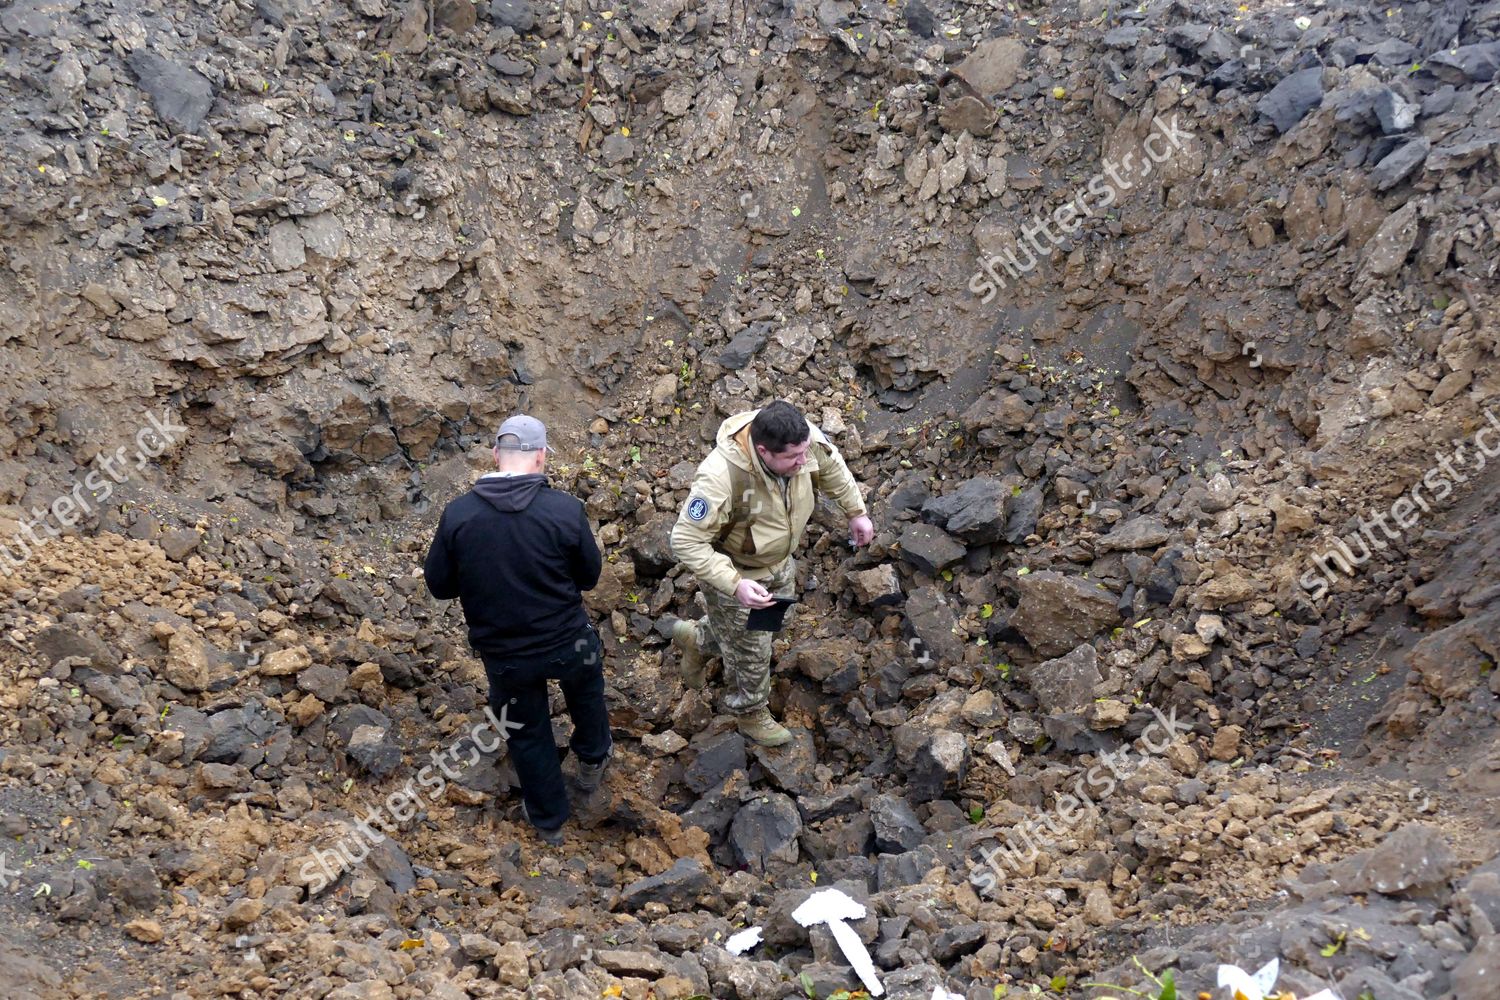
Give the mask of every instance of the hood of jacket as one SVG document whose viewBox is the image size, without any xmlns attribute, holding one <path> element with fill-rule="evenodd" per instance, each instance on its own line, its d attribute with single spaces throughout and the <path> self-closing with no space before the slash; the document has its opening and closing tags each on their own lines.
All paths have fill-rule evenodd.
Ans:
<svg viewBox="0 0 1500 1000">
<path fill-rule="evenodd" d="M 760 411 L 757 409 L 729 417 L 722 422 L 716 435 L 716 448 L 722 452 L 727 460 L 743 470 L 764 473 L 763 465 L 756 460 L 751 437 L 750 425 Z M 827 440 L 819 428 L 808 420 L 811 441 L 826 444 Z M 818 466 L 815 454 L 809 456 L 808 464 L 803 467 L 804 472 L 817 472 Z"/>
<path fill-rule="evenodd" d="M 513 512 L 524 510 L 532 503 L 540 489 L 547 483 L 547 476 L 539 473 L 511 476 L 502 476 L 495 474 L 488 474 L 477 481 L 472 491 L 500 512 Z"/>
</svg>

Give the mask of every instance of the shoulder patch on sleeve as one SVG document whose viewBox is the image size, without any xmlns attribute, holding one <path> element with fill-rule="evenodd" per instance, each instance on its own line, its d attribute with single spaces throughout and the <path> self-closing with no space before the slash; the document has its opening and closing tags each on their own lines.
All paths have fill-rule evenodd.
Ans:
<svg viewBox="0 0 1500 1000">
<path fill-rule="evenodd" d="M 706 498 L 695 496 L 689 499 L 686 509 L 687 517 L 692 521 L 699 522 L 705 520 L 709 512 L 709 504 Z"/>
</svg>

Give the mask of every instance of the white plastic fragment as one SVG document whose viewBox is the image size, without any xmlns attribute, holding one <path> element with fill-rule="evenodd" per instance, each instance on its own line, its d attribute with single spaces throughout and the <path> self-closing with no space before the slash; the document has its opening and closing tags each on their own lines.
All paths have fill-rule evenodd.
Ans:
<svg viewBox="0 0 1500 1000">
<path fill-rule="evenodd" d="M 762 941 L 762 929 L 759 925 L 739 932 L 729 937 L 725 944 L 725 949 L 732 955 L 741 955 Z"/>
<path fill-rule="evenodd" d="M 808 927 L 818 923 L 826 923 L 847 959 L 870 994 L 877 997 L 883 995 L 884 989 L 877 977 L 874 965 L 864 944 L 846 921 L 864 918 L 866 911 L 865 907 L 840 890 L 830 888 L 815 892 L 794 911 L 792 916 L 801 926 Z"/>
</svg>

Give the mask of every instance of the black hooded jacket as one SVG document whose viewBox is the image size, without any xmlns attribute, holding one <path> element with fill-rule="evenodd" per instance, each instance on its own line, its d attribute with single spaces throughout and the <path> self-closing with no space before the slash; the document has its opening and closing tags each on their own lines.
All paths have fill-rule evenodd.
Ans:
<svg viewBox="0 0 1500 1000">
<path fill-rule="evenodd" d="M 574 640 L 575 633 L 589 623 L 580 595 L 598 583 L 603 561 L 579 499 L 549 487 L 542 473 L 502 477 L 494 474 L 481 478 L 469 492 L 451 502 L 444 510 L 423 568 L 428 588 L 437 599 L 460 598 L 468 627 L 469 641 L 476 651 L 499 658 L 527 659 L 545 656 Z"/>
</svg>

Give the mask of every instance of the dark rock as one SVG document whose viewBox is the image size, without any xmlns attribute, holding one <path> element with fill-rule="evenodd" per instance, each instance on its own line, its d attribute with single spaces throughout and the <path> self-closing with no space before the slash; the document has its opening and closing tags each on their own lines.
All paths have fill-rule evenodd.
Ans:
<svg viewBox="0 0 1500 1000">
<path fill-rule="evenodd" d="M 144 48 L 138 48 L 127 57 L 126 62 L 136 76 L 141 87 L 151 98 L 158 117 L 173 132 L 197 133 L 213 104 L 214 94 L 211 83 L 195 70 L 167 59 Z"/>
<path fill-rule="evenodd" d="M 686 769 L 684 777 L 687 784 L 693 791 L 701 793 L 720 785 L 735 771 L 744 771 L 747 766 L 746 744 L 743 736 L 732 729 L 709 738 L 698 744 L 697 756 Z"/>
<path fill-rule="evenodd" d="M 386 883 L 395 893 L 402 894 L 412 891 L 416 886 L 416 875 L 409 857 L 403 848 L 391 837 L 383 837 L 380 841 L 372 846 L 366 860 L 369 869 Z"/>
<path fill-rule="evenodd" d="M 1390 88 L 1383 88 L 1377 94 L 1374 101 L 1374 109 L 1384 134 L 1389 135 L 1406 132 L 1415 124 L 1419 106 L 1411 103 Z"/>
<path fill-rule="evenodd" d="M 171 530 L 163 533 L 158 539 L 158 543 L 169 558 L 177 562 L 184 562 L 188 555 L 197 549 L 201 541 L 201 536 L 196 530 L 184 528 Z"/>
<path fill-rule="evenodd" d="M 400 747 L 390 735 L 389 730 L 367 725 L 358 727 L 352 735 L 345 748 L 345 752 L 351 760 L 376 779 L 388 777 L 401 765 L 402 755 Z"/>
<path fill-rule="evenodd" d="M 729 370 L 739 370 L 745 367 L 764 346 L 768 339 L 773 325 L 768 322 L 759 322 L 750 325 L 735 335 L 715 360 L 718 365 Z"/>
<path fill-rule="evenodd" d="M 250 748 L 271 736 L 277 727 L 276 723 L 264 714 L 257 704 L 239 708 L 220 711 L 208 717 L 209 738 L 208 743 L 202 754 L 203 760 L 220 763 L 235 763 Z M 180 724 L 175 710 L 171 717 L 175 726 Z"/>
<path fill-rule="evenodd" d="M 686 826 L 694 826 L 708 833 L 711 839 L 717 839 L 723 836 L 741 807 L 741 800 L 737 794 L 729 794 L 726 790 L 727 784 L 722 784 L 701 793 L 686 812 L 682 814 L 682 823 Z"/>
<path fill-rule="evenodd" d="M 51 667 L 64 658 L 79 657 L 87 659 L 90 667 L 106 673 L 117 673 L 122 659 L 95 631 L 86 631 L 69 624 L 58 624 L 46 627 L 34 637 L 33 644 L 37 654 Z"/>
<path fill-rule="evenodd" d="M 749 744 L 750 753 L 765 771 L 771 782 L 783 791 L 796 795 L 812 791 L 819 784 L 814 772 L 817 761 L 816 751 L 811 733 L 804 729 L 792 729 L 792 739 L 780 747 L 767 747 L 756 744 Z"/>
<path fill-rule="evenodd" d="M 966 548 L 935 525 L 916 523 L 908 526 L 899 538 L 900 552 L 903 558 L 919 570 L 929 575 L 936 575 L 965 556 Z"/>
<path fill-rule="evenodd" d="M 1431 141 L 1424 137 L 1418 137 L 1401 145 L 1377 162 L 1370 172 L 1371 181 L 1379 192 L 1388 189 L 1407 177 L 1424 162 L 1431 148 Z"/>
<path fill-rule="evenodd" d="M 1158 547 L 1170 539 L 1171 533 L 1159 519 L 1152 517 L 1137 517 L 1126 522 L 1098 539 L 1095 545 L 1096 551 L 1101 554 L 1117 551 L 1131 551 Z"/>
<path fill-rule="evenodd" d="M 966 775 L 971 760 L 967 742 L 960 734 L 947 730 L 942 730 L 932 734 L 922 745 L 906 768 L 908 799 L 918 804 L 955 794 Z"/>
<path fill-rule="evenodd" d="M 896 888 L 918 884 L 940 861 L 936 851 L 924 844 L 912 850 L 897 854 L 881 854 L 876 858 L 877 890 L 883 893 Z"/>
<path fill-rule="evenodd" d="M 1021 576 L 1017 583 L 1021 600 L 1010 622 L 1035 650 L 1045 656 L 1059 656 L 1090 640 L 1102 629 L 1120 620 L 1115 594 L 1090 581 L 1048 571 Z"/>
<path fill-rule="evenodd" d="M 1278 132 L 1285 133 L 1298 124 L 1307 113 L 1321 102 L 1323 93 L 1322 76 L 1322 67 L 1313 67 L 1288 74 L 1257 102 L 1257 110 L 1272 122 Z"/>
<path fill-rule="evenodd" d="M 861 783 L 837 786 L 825 793 L 798 795 L 797 803 L 805 823 L 811 824 L 833 817 L 853 814 L 861 811 L 872 790 L 872 784 L 867 780 Z"/>
<path fill-rule="evenodd" d="M 953 631 L 957 626 L 957 618 L 944 592 L 934 586 L 925 586 L 914 591 L 907 600 L 905 611 L 913 636 L 909 641 L 910 650 L 917 663 L 930 669 L 933 664 L 946 665 L 960 661 L 963 651 L 963 640 Z"/>
<path fill-rule="evenodd" d="M 936 30 L 936 20 L 931 10 L 920 0 L 906 0 L 903 10 L 906 26 L 915 35 L 922 38 L 933 38 Z"/>
<path fill-rule="evenodd" d="M 1027 537 L 1035 532 L 1037 524 L 1044 501 L 1044 492 L 1040 485 L 1030 487 L 1007 498 L 1007 527 L 1003 539 L 1010 544 L 1022 544 Z"/>
<path fill-rule="evenodd" d="M 313 695 L 326 704 L 334 703 L 343 699 L 348 686 L 348 676 L 345 671 L 325 664 L 316 664 L 298 674 L 297 683 L 298 688 Z"/>
<path fill-rule="evenodd" d="M 874 826 L 876 851 L 884 853 L 901 853 L 915 848 L 926 838 L 926 832 L 908 801 L 901 796 L 887 793 L 875 797 L 870 804 L 870 816 Z"/>
<path fill-rule="evenodd" d="M 1023 677 L 1028 687 L 1036 696 L 1040 707 L 1050 713 L 1079 711 L 1092 703 L 1096 686 L 1103 681 L 1098 666 L 1098 654 L 1092 645 L 1081 644 L 1065 656 L 1045 661 L 1024 670 Z"/>
<path fill-rule="evenodd" d="M 528 0 L 492 0 L 489 9 L 491 18 L 496 24 L 513 29 L 518 33 L 524 33 L 532 31 L 536 24 L 534 4 Z"/>
<path fill-rule="evenodd" d="M 1485 82 L 1492 80 L 1500 69 L 1500 40 L 1442 49 L 1429 55 L 1423 62 L 1424 67 L 1448 83 L 1460 84 L 1471 80 Z"/>
<path fill-rule="evenodd" d="M 351 740 L 355 730 L 360 727 L 368 725 L 383 729 L 390 729 L 393 725 L 392 719 L 379 711 L 368 706 L 360 704 L 342 707 L 334 713 L 329 728 L 340 742 L 346 744 Z"/>
<path fill-rule="evenodd" d="M 948 928 L 941 932 L 932 944 L 932 957 L 945 966 L 963 956 L 976 951 L 984 943 L 986 936 L 984 928 L 980 923 L 966 922 Z"/>
<path fill-rule="evenodd" d="M 522 60 L 512 58 L 500 52 L 496 52 L 486 60 L 487 65 L 503 75 L 512 76 L 529 76 L 533 70 L 532 64 Z"/>
<path fill-rule="evenodd" d="M 1408 823 L 1389 835 L 1376 847 L 1348 858 L 1331 869 L 1330 874 L 1342 891 L 1353 893 L 1377 892 L 1390 896 L 1426 895 L 1442 889 L 1458 867 L 1456 859 L 1443 833 L 1435 827 L 1418 823 Z"/>
<path fill-rule="evenodd" d="M 1161 557 L 1149 575 L 1146 586 L 1146 597 L 1155 604 L 1166 605 L 1171 603 L 1182 580 L 1181 572 L 1178 566 L 1182 553 L 1177 549 L 1171 549 Z"/>
<path fill-rule="evenodd" d="M 700 897 L 713 892 L 714 879 L 700 861 L 690 858 L 678 859 L 668 870 L 657 875 L 640 879 L 625 887 L 621 894 L 621 903 L 629 909 L 638 909 L 652 902 L 660 902 L 674 910 L 691 909 Z"/>
<path fill-rule="evenodd" d="M 1005 483 L 993 477 L 980 477 L 967 481 L 950 494 L 927 501 L 922 508 L 922 514 L 943 525 L 946 530 L 963 538 L 971 544 L 989 544 L 1000 540 L 1004 533 L 1006 517 L 1006 502 L 1011 492 Z"/>
<path fill-rule="evenodd" d="M 756 797 L 742 807 L 735 816 L 730 826 L 730 841 L 738 861 L 756 872 L 763 872 L 774 863 L 795 864 L 799 855 L 797 838 L 803 826 L 797 807 L 788 796 L 776 792 Z"/>
<path fill-rule="evenodd" d="M 631 531 L 628 549 L 638 577 L 653 578 L 662 576 L 677 564 L 670 546 L 670 534 L 674 521 L 674 517 L 662 515 Z"/>
</svg>

